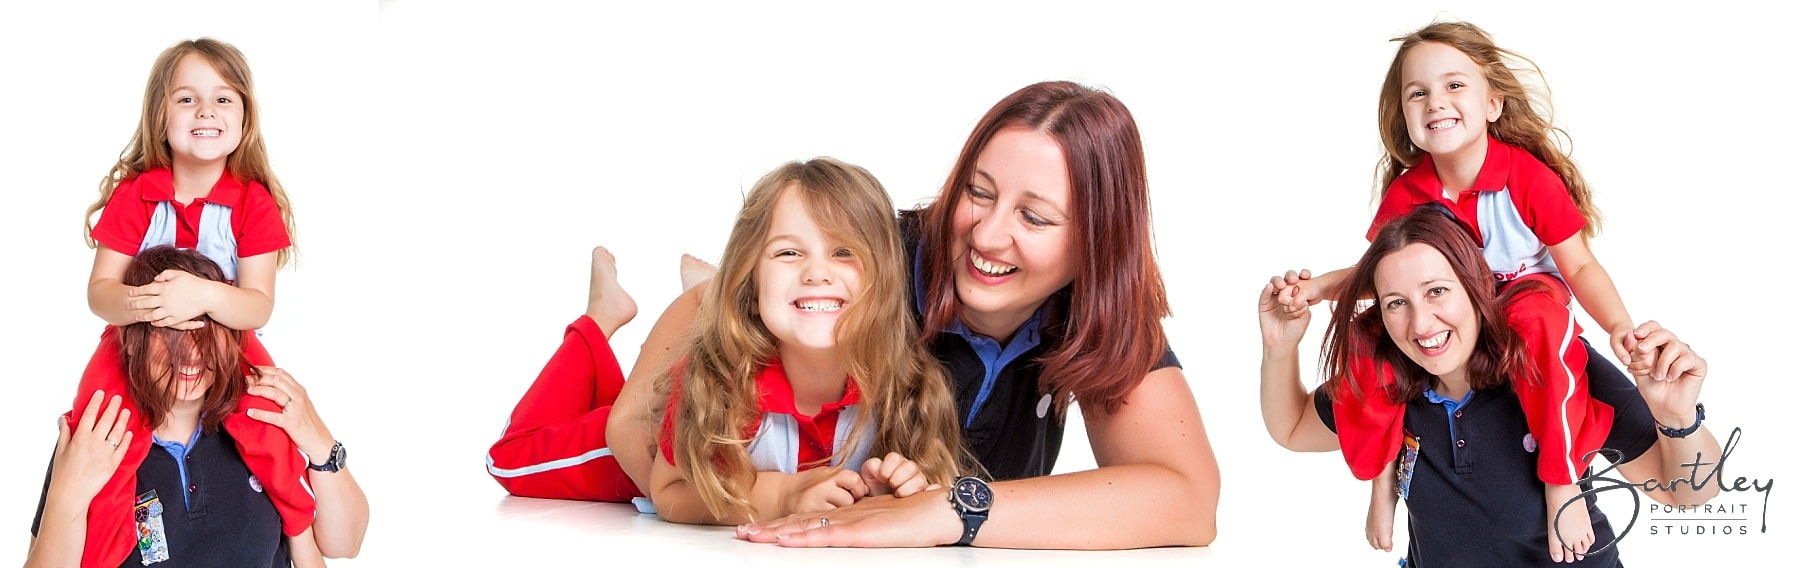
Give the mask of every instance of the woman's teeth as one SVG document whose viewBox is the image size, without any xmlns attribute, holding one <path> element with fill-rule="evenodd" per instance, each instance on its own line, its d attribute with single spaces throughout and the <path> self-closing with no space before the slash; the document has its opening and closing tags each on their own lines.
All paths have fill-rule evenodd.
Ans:
<svg viewBox="0 0 1800 568">
<path fill-rule="evenodd" d="M 986 275 L 993 276 L 1001 276 L 1016 271 L 1019 267 L 1004 264 L 986 261 L 983 257 L 978 254 L 971 253 L 971 261 L 977 270 Z"/>
<path fill-rule="evenodd" d="M 1447 340 L 1450 332 L 1447 330 L 1427 339 L 1415 341 L 1421 348 L 1428 349 L 1435 349 L 1442 346 Z"/>
</svg>

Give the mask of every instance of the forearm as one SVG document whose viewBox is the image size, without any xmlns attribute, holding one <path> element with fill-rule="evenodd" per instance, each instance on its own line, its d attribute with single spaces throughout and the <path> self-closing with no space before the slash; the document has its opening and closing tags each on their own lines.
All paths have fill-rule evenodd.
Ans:
<svg viewBox="0 0 1800 568">
<path fill-rule="evenodd" d="M 643 495 L 650 495 L 651 469 L 655 459 L 658 427 L 651 417 L 651 400 L 655 398 L 654 378 L 634 378 L 625 382 L 623 389 L 615 401 L 606 426 L 606 440 L 619 466 L 632 480 Z"/>
<path fill-rule="evenodd" d="M 219 282 L 208 282 L 208 299 L 205 313 L 219 324 L 235 330 L 256 330 L 267 324 L 273 309 L 274 302 L 272 296 L 260 290 L 249 288 L 242 288 Z"/>
<path fill-rule="evenodd" d="M 1698 504 L 1707 502 L 1718 494 L 1721 481 L 1716 479 L 1702 487 L 1695 487 L 1703 479 L 1714 473 L 1722 454 L 1720 443 L 1703 424 L 1698 430 L 1682 438 L 1672 438 L 1659 434 L 1654 453 L 1658 459 L 1655 478 L 1668 484 L 1669 480 L 1685 479 L 1694 483 L 1678 485 L 1674 491 L 1651 492 L 1653 499 L 1666 504 Z M 1694 423 L 1696 419 L 1692 412 L 1684 416 L 1657 416 L 1657 422 L 1665 427 L 1684 428 Z"/>
<path fill-rule="evenodd" d="M 1163 546 L 1203 546 L 1212 543 L 1217 533 L 1217 505 L 1219 490 L 1217 475 L 1187 475 L 1160 464 L 1140 463 L 1105 467 L 1094 470 L 992 484 L 996 502 L 973 545 L 1003 548 L 1111 549 Z M 953 543 L 960 534 L 962 525 L 943 492 L 927 492 L 914 497 L 943 501 L 943 522 L 933 526 Z M 1069 527 L 1084 527 L 1072 532 Z"/>
<path fill-rule="evenodd" d="M 1315 448 L 1297 447 L 1295 433 L 1305 413 L 1305 405 L 1310 403 L 1308 394 L 1301 386 L 1296 346 L 1264 346 L 1261 368 L 1261 411 L 1266 430 L 1277 444 L 1292 451 L 1326 451 L 1330 448 Z"/>
<path fill-rule="evenodd" d="M 619 465 L 645 496 L 650 494 L 651 474 L 660 424 L 652 418 L 652 410 L 660 401 L 655 388 L 657 377 L 669 369 L 680 349 L 686 330 L 697 317 L 701 294 L 706 286 L 695 286 L 675 299 L 665 310 L 646 337 L 622 391 L 615 401 L 607 426 L 607 441 Z"/>
<path fill-rule="evenodd" d="M 80 564 L 85 542 L 87 503 L 68 503 L 56 496 L 53 492 L 46 500 L 37 535 L 33 540 L 25 564 L 26 568 L 76 566 Z"/>
<path fill-rule="evenodd" d="M 1634 328 L 1635 324 L 1632 320 L 1608 273 L 1596 260 L 1576 267 L 1565 275 L 1565 280 L 1570 286 L 1577 300 L 1585 311 L 1610 335 L 1618 335 L 1628 332 Z"/>
<path fill-rule="evenodd" d="M 1316 292 L 1316 297 L 1326 300 L 1334 300 L 1338 299 L 1339 288 L 1344 281 L 1356 267 L 1352 266 L 1320 274 L 1311 279 Z"/>
<path fill-rule="evenodd" d="M 352 558 L 358 554 L 366 532 L 369 518 L 369 507 L 365 495 L 349 470 L 341 469 L 335 472 L 308 471 L 308 480 L 313 490 L 317 505 L 317 510 L 312 528 L 313 537 L 321 554 L 333 558 Z"/>
<path fill-rule="evenodd" d="M 87 296 L 90 310 L 111 326 L 125 326 L 136 322 L 136 311 L 128 307 L 130 287 L 115 279 L 101 279 L 90 282 Z"/>
</svg>

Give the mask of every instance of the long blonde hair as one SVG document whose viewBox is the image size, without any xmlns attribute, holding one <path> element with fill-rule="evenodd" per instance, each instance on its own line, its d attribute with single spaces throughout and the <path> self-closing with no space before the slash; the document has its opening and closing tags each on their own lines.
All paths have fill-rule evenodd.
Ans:
<svg viewBox="0 0 1800 568">
<path fill-rule="evenodd" d="M 924 350 L 906 298 L 908 273 L 893 207 L 883 186 L 865 169 L 828 158 L 784 164 L 760 179 L 747 196 L 729 238 L 718 273 L 702 302 L 694 337 L 685 346 L 677 367 L 661 377 L 658 391 L 665 393 L 679 383 L 680 403 L 675 410 L 673 447 L 678 468 L 716 518 L 726 518 L 734 513 L 757 516 L 747 497 L 756 475 L 748 453 L 744 428 L 760 420 L 756 374 L 777 356 L 777 340 L 755 314 L 757 294 L 754 271 L 778 201 L 788 193 L 801 198 L 811 218 L 829 238 L 843 242 L 862 262 L 862 288 L 837 324 L 838 351 L 861 398 L 855 433 L 833 458 L 855 454 L 851 449 L 870 443 L 859 435 L 872 423 L 875 431 L 871 455 L 898 452 L 915 461 L 933 483 L 948 485 L 958 471 L 962 453 L 953 399 L 943 369 Z"/>
<path fill-rule="evenodd" d="M 182 58 L 191 54 L 202 56 L 241 98 L 244 112 L 241 143 L 226 159 L 227 172 L 238 180 L 259 182 L 267 188 L 273 198 L 291 242 L 297 243 L 295 224 L 289 199 L 271 169 L 260 128 L 259 105 L 254 92 L 254 83 L 246 58 L 232 45 L 210 38 L 181 41 L 164 50 L 154 63 L 145 89 L 140 121 L 136 132 L 109 173 L 99 183 L 99 198 L 88 207 L 84 216 L 84 235 L 89 248 L 98 248 L 98 242 L 92 237 L 95 215 L 104 208 L 120 184 L 152 169 L 172 167 L 171 150 L 167 143 L 168 117 L 167 106 L 176 68 Z M 278 266 L 286 266 L 297 250 L 297 244 L 278 251 Z"/>
<path fill-rule="evenodd" d="M 1524 149 L 1553 170 L 1564 183 L 1578 210 L 1587 222 L 1582 232 L 1584 238 L 1592 237 L 1600 231 L 1602 217 L 1593 202 L 1590 190 L 1570 155 L 1568 133 L 1553 124 L 1554 112 L 1547 83 L 1540 82 L 1541 93 L 1533 93 L 1519 78 L 1520 72 L 1542 78 L 1542 70 L 1529 59 L 1517 53 L 1497 46 L 1486 32 L 1472 24 L 1461 22 L 1437 22 L 1394 40 L 1401 43 L 1390 66 L 1379 97 L 1378 124 L 1386 154 L 1377 165 L 1375 199 L 1380 200 L 1395 180 L 1406 170 L 1418 164 L 1425 153 L 1411 141 L 1402 109 L 1401 76 L 1402 61 L 1412 48 L 1424 42 L 1438 43 L 1455 48 L 1469 57 L 1480 67 L 1491 92 L 1503 97 L 1502 115 L 1488 127 L 1488 133 L 1496 139 Z"/>
</svg>

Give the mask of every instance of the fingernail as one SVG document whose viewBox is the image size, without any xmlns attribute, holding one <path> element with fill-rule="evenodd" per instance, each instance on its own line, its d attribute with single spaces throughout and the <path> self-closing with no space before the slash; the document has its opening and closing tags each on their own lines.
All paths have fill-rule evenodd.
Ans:
<svg viewBox="0 0 1800 568">
<path fill-rule="evenodd" d="M 778 540 L 785 540 L 789 535 L 785 533 L 777 533 L 776 536 Z"/>
<path fill-rule="evenodd" d="M 749 535 L 756 535 L 760 533 L 760 528 L 752 525 L 744 528 L 745 533 Z"/>
</svg>

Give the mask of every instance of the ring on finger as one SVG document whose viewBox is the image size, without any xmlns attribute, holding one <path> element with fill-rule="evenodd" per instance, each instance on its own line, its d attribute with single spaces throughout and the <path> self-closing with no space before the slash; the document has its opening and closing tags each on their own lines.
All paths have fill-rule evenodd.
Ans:
<svg viewBox="0 0 1800 568">
<path fill-rule="evenodd" d="M 118 441 L 114 441 L 108 440 L 109 444 L 113 447 L 116 448 L 120 445 Z"/>
<path fill-rule="evenodd" d="M 829 527 L 830 523 L 828 518 L 824 517 L 820 517 L 819 522 L 820 520 L 820 527 L 821 529 Z"/>
<path fill-rule="evenodd" d="M 282 404 L 281 407 L 284 410 L 288 409 L 288 407 L 292 404 L 293 400 L 291 397 L 290 399 Z"/>
</svg>

